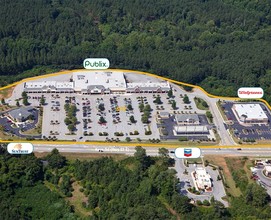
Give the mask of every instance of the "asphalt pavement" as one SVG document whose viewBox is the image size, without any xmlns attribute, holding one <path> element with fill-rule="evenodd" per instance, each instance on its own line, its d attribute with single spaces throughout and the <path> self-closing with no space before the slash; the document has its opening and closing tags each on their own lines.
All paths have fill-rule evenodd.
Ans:
<svg viewBox="0 0 271 220">
<path fill-rule="evenodd" d="M 70 144 L 64 145 L 42 144 L 34 144 L 34 151 L 39 152 L 49 152 L 56 147 L 61 152 L 84 153 L 95 153 L 101 150 L 105 153 L 112 153 L 125 154 L 132 155 L 135 151 L 135 147 L 131 146 L 115 146 L 112 142 L 112 146 L 104 145 L 84 145 L 76 144 L 68 145 Z M 257 157 L 264 156 L 271 156 L 271 147 L 265 147 L 245 148 L 241 148 L 241 150 L 237 150 L 238 146 L 235 148 L 219 148 L 206 148 L 202 148 L 201 151 L 202 155 L 214 155 L 237 156 L 253 156 Z M 158 155 L 158 151 L 159 147 L 145 147 L 146 151 L 148 155 L 155 156 L 153 155 Z M 175 150 L 175 148 L 171 148 L 170 151 Z"/>
<path fill-rule="evenodd" d="M 230 134 L 224 125 L 224 121 L 222 116 L 216 104 L 219 99 L 215 98 L 212 98 L 208 96 L 202 91 L 199 89 L 195 89 L 197 88 L 193 89 L 193 93 L 189 94 L 190 99 L 191 98 L 198 97 L 204 99 L 208 104 L 209 105 L 209 109 L 213 115 L 214 124 L 216 125 L 218 134 L 221 138 L 220 145 L 222 146 L 237 145 L 232 138 Z M 175 85 L 172 86 L 178 88 L 180 87 L 176 85 Z"/>
</svg>

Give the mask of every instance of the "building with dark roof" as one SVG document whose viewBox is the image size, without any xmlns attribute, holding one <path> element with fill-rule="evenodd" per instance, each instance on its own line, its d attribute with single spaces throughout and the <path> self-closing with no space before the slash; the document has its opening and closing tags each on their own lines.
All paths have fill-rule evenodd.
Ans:
<svg viewBox="0 0 271 220">
<path fill-rule="evenodd" d="M 32 115 L 32 113 L 34 109 L 34 108 L 30 106 L 28 107 L 23 107 L 9 111 L 8 114 L 10 118 L 14 121 L 21 122 L 23 122 L 29 119 L 30 115 Z"/>
</svg>

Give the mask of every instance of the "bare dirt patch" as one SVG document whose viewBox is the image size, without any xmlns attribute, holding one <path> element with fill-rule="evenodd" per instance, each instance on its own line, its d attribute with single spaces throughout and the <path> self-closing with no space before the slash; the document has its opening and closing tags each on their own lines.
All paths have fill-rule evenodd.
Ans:
<svg viewBox="0 0 271 220">
<path fill-rule="evenodd" d="M 0 99 L 4 98 L 5 99 L 11 97 L 13 91 L 15 87 L 15 86 L 2 90 L 0 90 Z"/>
</svg>

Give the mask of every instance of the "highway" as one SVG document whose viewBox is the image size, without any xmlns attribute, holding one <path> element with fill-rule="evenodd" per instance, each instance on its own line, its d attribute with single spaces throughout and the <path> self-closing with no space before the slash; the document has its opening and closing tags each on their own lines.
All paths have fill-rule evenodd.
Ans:
<svg viewBox="0 0 271 220">
<path fill-rule="evenodd" d="M 106 146 L 98 145 L 100 146 L 88 145 L 81 145 L 77 144 L 71 145 L 60 145 L 38 144 L 34 144 L 34 152 L 49 152 L 56 147 L 60 152 L 79 153 L 100 153 L 101 155 L 105 153 L 113 153 L 120 154 L 133 155 L 136 149 L 132 146 Z M 258 156 L 256 157 L 263 156 L 261 157 L 267 156 L 271 156 L 271 147 L 260 147 L 250 148 L 241 148 L 241 151 L 236 149 L 243 146 L 238 146 L 235 148 L 222 148 L 224 147 L 216 148 L 205 148 L 201 149 L 202 155 L 214 155 L 237 156 Z M 146 147 L 146 153 L 151 156 L 158 155 L 158 147 Z M 173 148 L 168 150 L 171 151 L 176 148 Z"/>
</svg>

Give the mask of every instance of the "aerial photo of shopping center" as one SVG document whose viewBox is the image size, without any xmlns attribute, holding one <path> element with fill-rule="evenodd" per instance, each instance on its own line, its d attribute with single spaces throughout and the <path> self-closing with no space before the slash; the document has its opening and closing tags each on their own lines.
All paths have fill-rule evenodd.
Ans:
<svg viewBox="0 0 271 220">
<path fill-rule="evenodd" d="M 183 87 L 162 79 L 136 71 L 116 70 L 91 71 L 87 70 L 77 70 L 66 73 L 46 76 L 41 78 L 26 80 L 17 84 L 13 89 L 10 97 L 5 100 L 6 106 L 5 110 L 1 115 L 0 122 L 3 128 L 3 139 L 54 140 L 67 140 L 84 142 L 95 141 L 117 142 L 122 141 L 128 142 L 137 141 L 157 142 L 166 141 L 217 144 L 222 134 L 225 143 L 247 142 L 266 141 L 271 140 L 270 123 L 270 112 L 264 104 L 259 102 L 247 102 L 227 101 L 209 97 L 204 93 L 197 89 L 188 92 Z"/>
</svg>

